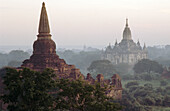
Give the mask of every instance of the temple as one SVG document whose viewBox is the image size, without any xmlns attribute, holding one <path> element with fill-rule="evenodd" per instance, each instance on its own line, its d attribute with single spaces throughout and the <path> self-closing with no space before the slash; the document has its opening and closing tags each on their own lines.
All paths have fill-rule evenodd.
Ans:
<svg viewBox="0 0 170 111">
<path fill-rule="evenodd" d="M 76 80 L 77 79 L 81 79 L 89 83 L 90 84 L 94 84 L 97 82 L 101 84 L 102 86 L 107 85 L 109 86 L 109 88 L 105 95 L 107 95 L 116 99 L 121 99 L 122 97 L 122 89 L 121 80 L 119 76 L 117 74 L 113 75 L 113 76 L 111 79 L 105 80 L 103 75 L 101 74 L 97 74 L 99 75 L 95 78 L 97 79 L 92 78 L 91 74 L 87 74 L 87 77 L 86 77 L 81 73 L 79 69 L 78 69 L 73 65 L 68 65 L 65 61 L 64 59 L 60 59 L 58 55 L 56 53 L 56 46 L 55 42 L 54 42 L 51 37 L 53 36 L 50 34 L 50 28 L 48 20 L 48 18 L 46 10 L 45 4 L 43 1 L 41 12 L 39 24 L 37 39 L 34 43 L 33 46 L 33 53 L 29 59 L 24 60 L 22 65 L 20 66 L 22 67 L 18 67 L 17 70 L 21 70 L 24 68 L 29 68 L 35 71 L 40 71 L 41 73 L 44 69 L 49 68 L 53 69 L 57 77 L 60 78 Z M 0 78 L 0 84 L 1 86 L 2 80 L 1 75 Z M 2 88 L 2 87 L 0 87 L 0 91 L 4 90 Z M 0 101 L 0 105 L 3 106 L 2 103 L 2 101 Z"/>
<path fill-rule="evenodd" d="M 139 41 L 139 39 L 137 43 L 134 42 L 132 38 L 131 31 L 128 24 L 128 19 L 126 19 L 126 23 L 123 33 L 123 38 L 120 43 L 119 42 L 118 44 L 116 39 L 114 47 L 113 45 L 112 47 L 110 43 L 108 46 L 107 46 L 105 51 L 103 51 L 101 59 L 109 60 L 110 61 L 114 64 L 125 63 L 132 65 L 133 65 L 138 62 L 138 61 L 142 59 L 146 59 L 147 57 L 147 51 L 145 43 L 143 47 L 143 49 L 141 46 Z"/>
<path fill-rule="evenodd" d="M 81 79 L 85 80 L 91 84 L 95 84 L 93 83 L 98 82 L 102 85 L 106 84 L 114 87 L 111 88 L 113 89 L 108 90 L 107 95 L 110 96 L 111 96 L 117 99 L 121 99 L 122 95 L 122 88 L 121 81 L 120 77 L 116 74 L 110 79 L 112 80 L 105 80 L 102 74 L 97 74 L 99 75 L 95 78 L 97 79 L 92 78 L 91 74 L 87 74 L 87 77 L 86 77 L 81 73 L 79 69 L 78 69 L 73 65 L 68 65 L 65 61 L 64 59 L 60 59 L 58 55 L 56 53 L 56 47 L 55 43 L 51 38 L 50 29 L 49 25 L 48 18 L 45 6 L 45 3 L 43 3 L 42 6 L 40 18 L 38 33 L 37 38 L 33 45 L 33 55 L 28 59 L 24 61 L 20 68 L 22 68 L 26 67 L 36 71 L 42 71 L 46 68 L 52 68 L 55 72 L 56 76 L 59 78 L 73 79 L 77 79 L 81 78 Z"/>
<path fill-rule="evenodd" d="M 78 78 L 80 77 L 84 78 L 83 73 L 82 75 L 78 68 L 77 70 L 74 65 L 68 65 L 64 60 L 59 58 L 59 57 L 56 53 L 56 45 L 54 41 L 52 40 L 50 32 L 50 28 L 48 20 L 48 18 L 46 10 L 45 3 L 43 3 L 42 6 L 40 18 L 38 31 L 37 40 L 34 42 L 33 47 L 33 53 L 30 59 L 25 60 L 21 66 L 21 68 L 26 67 L 36 71 L 42 71 L 46 68 L 52 68 L 55 72 L 58 77 L 70 78 L 70 76 L 74 76 L 74 74 L 78 76 L 74 78 Z"/>
</svg>

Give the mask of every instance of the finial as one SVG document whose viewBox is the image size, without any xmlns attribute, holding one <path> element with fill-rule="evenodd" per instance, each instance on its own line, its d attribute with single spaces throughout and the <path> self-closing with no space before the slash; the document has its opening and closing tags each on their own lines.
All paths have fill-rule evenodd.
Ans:
<svg viewBox="0 0 170 111">
<path fill-rule="evenodd" d="M 43 1 L 42 6 L 45 7 L 45 3 Z"/>
<path fill-rule="evenodd" d="M 115 45 L 117 45 L 117 40 L 116 38 Z"/>
<path fill-rule="evenodd" d="M 38 34 L 39 32 L 38 37 L 43 37 L 47 36 L 51 37 L 49 24 L 48 19 L 47 13 L 46 10 L 45 4 L 43 1 L 42 5 L 40 17 L 39 25 Z"/>
<path fill-rule="evenodd" d="M 126 27 L 128 27 L 128 18 L 126 18 Z"/>
<path fill-rule="evenodd" d="M 140 45 L 139 38 L 137 44 Z"/>
</svg>

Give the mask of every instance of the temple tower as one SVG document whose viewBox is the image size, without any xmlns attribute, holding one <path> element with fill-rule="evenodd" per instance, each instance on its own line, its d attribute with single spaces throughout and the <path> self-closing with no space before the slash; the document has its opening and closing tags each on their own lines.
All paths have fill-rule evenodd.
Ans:
<svg viewBox="0 0 170 111">
<path fill-rule="evenodd" d="M 128 20 L 129 19 L 126 19 L 126 23 L 125 27 L 123 31 L 123 38 L 120 43 L 119 42 L 118 44 L 116 39 L 115 45 L 111 47 L 111 45 L 107 46 L 106 50 L 103 53 L 101 57 L 101 59 L 105 59 L 110 61 L 114 64 L 127 63 L 125 64 L 133 65 L 138 62 L 138 61 L 142 59 L 146 59 L 147 57 L 147 50 L 145 44 L 143 48 L 141 46 L 139 41 L 139 39 L 137 43 L 136 43 L 133 41 L 131 31 L 129 27 Z"/>
<path fill-rule="evenodd" d="M 125 28 L 123 32 L 123 40 L 132 40 L 131 31 L 129 27 L 128 26 L 128 19 L 126 19 L 126 24 Z"/>
<path fill-rule="evenodd" d="M 41 71 L 45 69 L 46 68 L 54 68 L 57 64 L 57 62 L 60 62 L 58 55 L 56 53 L 56 46 L 55 42 L 51 39 L 50 28 L 48 20 L 48 18 L 46 10 L 45 4 L 43 1 L 42 6 L 40 17 L 38 32 L 37 39 L 34 43 L 33 46 L 33 55 L 28 59 L 24 61 L 21 67 L 27 67 L 34 70 Z"/>
</svg>

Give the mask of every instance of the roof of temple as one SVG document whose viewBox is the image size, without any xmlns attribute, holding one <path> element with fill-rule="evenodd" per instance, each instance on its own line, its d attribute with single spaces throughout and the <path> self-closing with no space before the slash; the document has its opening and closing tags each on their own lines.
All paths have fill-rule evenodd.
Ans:
<svg viewBox="0 0 170 111">
<path fill-rule="evenodd" d="M 131 31 L 129 27 L 128 26 L 128 19 L 126 19 L 126 24 L 125 28 L 123 32 L 123 39 L 126 40 L 131 40 L 132 39 L 131 35 Z"/>
<path fill-rule="evenodd" d="M 141 46 L 139 41 L 139 39 L 137 43 L 134 42 L 131 35 L 131 31 L 128 24 L 128 19 L 126 19 L 126 23 L 125 28 L 123 32 L 123 38 L 120 43 L 119 42 L 118 44 L 116 39 L 115 46 L 113 47 L 112 48 L 110 44 L 106 49 L 106 52 L 114 53 L 112 52 L 119 53 L 125 53 L 129 52 L 129 53 L 133 52 L 131 53 L 135 52 L 138 53 L 140 51 L 144 52 L 147 50 L 142 50 L 146 48 L 146 47 L 145 45 L 143 49 Z"/>
<path fill-rule="evenodd" d="M 50 29 L 49 25 L 48 18 L 46 10 L 45 4 L 43 1 L 42 5 L 41 14 L 40 16 L 39 27 L 38 31 L 39 35 L 37 36 L 41 36 L 48 35 L 46 36 L 50 35 Z"/>
</svg>

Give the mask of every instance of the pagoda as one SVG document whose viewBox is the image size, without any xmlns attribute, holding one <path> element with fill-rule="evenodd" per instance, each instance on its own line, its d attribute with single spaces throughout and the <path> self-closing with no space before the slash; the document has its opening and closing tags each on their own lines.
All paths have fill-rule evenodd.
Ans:
<svg viewBox="0 0 170 111">
<path fill-rule="evenodd" d="M 33 47 L 33 53 L 30 58 L 31 59 L 26 59 L 21 66 L 17 69 L 22 70 L 22 68 L 29 68 L 33 70 L 42 72 L 44 69 L 49 68 L 53 69 L 55 74 L 58 78 L 73 79 L 71 80 L 81 79 L 89 83 L 90 84 L 94 84 L 97 82 L 101 84 L 102 86 L 107 85 L 111 87 L 111 88 L 107 90 L 106 95 L 112 97 L 116 99 L 121 99 L 122 97 L 122 88 L 121 81 L 120 77 L 116 74 L 114 74 L 110 81 L 110 79 L 104 79 L 104 78 L 103 74 L 98 74 L 95 80 L 90 73 L 88 73 L 86 79 L 85 76 L 79 71 L 81 70 L 77 69 L 74 65 L 68 65 L 65 61 L 64 59 L 60 59 L 58 55 L 56 53 L 56 47 L 55 43 L 51 38 L 50 29 L 49 25 L 48 18 L 45 6 L 45 4 L 43 1 L 41 12 L 38 31 L 37 40 L 34 42 Z"/>
<path fill-rule="evenodd" d="M 130 28 L 128 24 L 128 19 L 126 19 L 126 23 L 123 33 L 123 37 L 120 43 L 118 43 L 116 39 L 115 44 L 113 47 L 110 43 L 108 46 L 107 46 L 105 51 L 103 51 L 101 58 L 101 59 L 105 60 L 109 60 L 110 61 L 114 64 L 119 64 L 123 63 L 128 64 L 133 66 L 135 64 L 140 60 L 145 59 L 147 59 L 148 53 L 145 43 L 143 47 L 140 44 L 139 39 L 137 43 L 136 43 L 133 41 L 131 32 Z"/>
<path fill-rule="evenodd" d="M 47 68 L 50 68 L 54 70 L 57 76 L 64 78 L 70 78 L 70 76 L 74 78 L 84 77 L 81 73 L 79 69 L 76 69 L 74 65 L 69 65 L 63 60 L 65 59 L 60 59 L 58 55 L 56 53 L 56 45 L 54 41 L 52 40 L 50 32 L 50 28 L 48 18 L 46 9 L 45 4 L 43 1 L 42 6 L 40 18 L 39 25 L 38 33 L 37 38 L 38 39 L 34 42 L 33 47 L 33 53 L 30 58 L 31 59 L 26 59 L 21 66 L 21 68 L 25 68 L 23 67 L 29 68 L 36 71 L 42 71 Z"/>
</svg>

